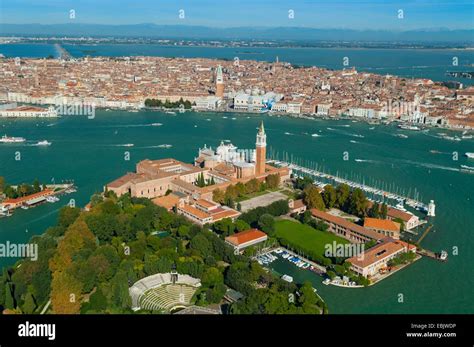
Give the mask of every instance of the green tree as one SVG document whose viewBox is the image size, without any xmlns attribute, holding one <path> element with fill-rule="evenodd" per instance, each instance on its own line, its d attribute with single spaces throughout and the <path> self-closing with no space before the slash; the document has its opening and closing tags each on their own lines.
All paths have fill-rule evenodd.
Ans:
<svg viewBox="0 0 474 347">
<path fill-rule="evenodd" d="M 37 306 L 34 298 L 31 292 L 28 291 L 26 294 L 25 299 L 23 306 L 23 310 L 22 311 L 27 314 L 31 314 L 36 310 Z"/>
<path fill-rule="evenodd" d="M 219 284 L 223 283 L 224 279 L 222 274 L 218 269 L 214 267 L 211 267 L 206 270 L 202 276 L 201 281 L 202 285 L 206 287 L 213 287 Z"/>
<path fill-rule="evenodd" d="M 274 218 L 272 215 L 268 214 L 264 214 L 259 218 L 258 222 L 258 226 L 259 226 L 261 230 L 270 235 L 273 235 L 275 230 L 275 223 Z"/>
<path fill-rule="evenodd" d="M 350 196 L 350 187 L 346 184 L 342 183 L 344 184 L 337 185 L 339 186 L 336 189 L 336 206 L 341 209 L 344 209 L 348 200 Z"/>
<path fill-rule="evenodd" d="M 350 196 L 348 210 L 348 212 L 355 215 L 360 217 L 364 217 L 365 216 L 368 203 L 368 201 L 365 195 L 361 189 L 357 188 L 355 188 L 352 192 Z"/>
<path fill-rule="evenodd" d="M 36 192 L 40 192 L 41 191 L 41 187 L 39 182 L 38 179 L 35 179 L 33 182 L 33 190 L 36 194 Z"/>
<path fill-rule="evenodd" d="M 379 218 L 380 205 L 376 202 L 374 202 L 370 208 L 368 212 L 368 216 L 372 218 Z"/>
<path fill-rule="evenodd" d="M 224 202 L 225 196 L 224 192 L 221 189 L 217 188 L 213 191 L 213 199 L 215 202 L 222 203 Z"/>
<path fill-rule="evenodd" d="M 15 307 L 15 303 L 12 292 L 11 285 L 8 281 L 5 285 L 5 308 L 10 309 L 14 309 Z"/>
<path fill-rule="evenodd" d="M 280 175 L 278 174 L 271 174 L 267 176 L 265 181 L 267 185 L 268 188 L 271 189 L 277 188 L 280 184 Z"/>
<path fill-rule="evenodd" d="M 254 178 L 250 180 L 245 184 L 246 190 L 249 193 L 254 193 L 258 191 L 259 191 L 260 187 L 260 182 L 255 178 Z"/>
<path fill-rule="evenodd" d="M 304 202 L 311 210 L 311 208 L 315 208 L 319 210 L 323 210 L 325 209 L 325 205 L 320 193 L 319 192 L 316 186 L 312 185 L 311 185 L 304 189 Z"/>
<path fill-rule="evenodd" d="M 330 209 L 331 208 L 336 204 L 337 196 L 336 191 L 332 185 L 326 185 L 322 194 L 322 197 L 325 204 L 326 208 Z"/>
<path fill-rule="evenodd" d="M 388 219 L 387 218 L 388 209 L 386 203 L 382 203 L 380 213 L 380 218 L 384 219 Z"/>
</svg>

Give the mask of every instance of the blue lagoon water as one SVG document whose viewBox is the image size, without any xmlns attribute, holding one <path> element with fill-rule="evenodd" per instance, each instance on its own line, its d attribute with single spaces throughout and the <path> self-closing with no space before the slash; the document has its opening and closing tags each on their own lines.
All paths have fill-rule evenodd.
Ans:
<svg viewBox="0 0 474 347">
<path fill-rule="evenodd" d="M 474 229 L 474 175 L 459 171 L 460 165 L 474 166 L 474 161 L 462 156 L 466 152 L 474 152 L 474 140 L 450 141 L 439 137 L 440 130 L 431 130 L 426 133 L 401 130 L 393 126 L 375 126 L 347 121 L 310 120 L 256 115 L 242 115 L 215 113 L 187 113 L 175 115 L 148 111 L 133 113 L 122 111 L 98 111 L 95 120 L 84 117 L 66 117 L 48 120 L 0 120 L 0 133 L 25 137 L 28 141 L 22 144 L 0 145 L 0 173 L 11 183 L 31 182 L 35 177 L 44 182 L 74 179 L 78 187 L 78 192 L 63 197 L 55 204 L 44 204 L 33 209 L 16 211 L 12 217 L 0 219 L 0 241 L 25 242 L 34 234 L 41 234 L 56 221 L 58 208 L 67 204 L 72 197 L 79 206 L 84 206 L 94 192 L 102 191 L 105 184 L 128 171 L 132 171 L 139 160 L 172 157 L 192 163 L 198 148 L 205 144 L 215 146 L 222 140 L 229 139 L 240 148 L 254 148 L 257 125 L 263 118 L 268 136 L 268 153 L 283 153 L 314 162 L 333 174 L 338 173 L 354 180 L 365 180 L 366 184 L 382 181 L 404 191 L 417 189 L 424 202 L 434 199 L 437 206 L 434 229 L 422 242 L 422 246 L 434 251 L 447 250 L 450 254 L 448 262 L 444 263 L 429 259 L 422 259 L 373 287 L 361 289 L 347 289 L 321 285 L 321 279 L 307 271 L 294 274 L 296 281 L 311 280 L 327 303 L 331 313 L 427 313 L 474 312 L 473 282 L 474 240 L 472 233 Z M 275 265 L 280 273 L 289 273 L 291 264 L 285 263 Z M 48 147 L 31 146 L 43 138 L 53 143 Z M 13 263 L 14 259 L 0 259 L 0 266 Z M 404 294 L 405 301 L 402 305 L 397 301 L 399 292 Z M 159 148 L 159 144 L 172 144 L 172 149 Z M 15 161 L 15 152 L 21 152 L 21 161 Z M 123 160 L 126 151 L 130 152 L 130 161 Z M 453 160 L 453 152 L 460 153 L 459 160 Z M 453 247 L 459 248 L 459 255 L 452 255 Z M 344 151 L 349 152 L 349 160 L 343 160 Z M 395 136 L 400 133 L 407 134 L 406 139 Z M 161 122 L 163 126 L 150 126 Z M 135 144 L 125 148 L 123 144 Z M 310 136 L 316 133 L 321 137 Z"/>
</svg>

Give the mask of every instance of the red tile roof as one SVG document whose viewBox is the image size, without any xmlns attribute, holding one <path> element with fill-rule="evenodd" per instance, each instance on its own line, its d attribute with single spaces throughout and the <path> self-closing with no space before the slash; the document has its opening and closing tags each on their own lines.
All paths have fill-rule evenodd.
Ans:
<svg viewBox="0 0 474 347">
<path fill-rule="evenodd" d="M 236 246 L 238 246 L 251 241 L 257 240 L 261 238 L 267 237 L 267 235 L 263 232 L 257 229 L 248 229 L 250 230 L 243 231 L 235 234 L 225 238 L 227 239 L 225 240 Z"/>
<path fill-rule="evenodd" d="M 387 219 L 382 219 L 372 218 L 366 217 L 364 220 L 364 227 L 380 230 L 391 231 L 395 231 L 395 232 L 400 230 L 400 224 Z"/>
</svg>

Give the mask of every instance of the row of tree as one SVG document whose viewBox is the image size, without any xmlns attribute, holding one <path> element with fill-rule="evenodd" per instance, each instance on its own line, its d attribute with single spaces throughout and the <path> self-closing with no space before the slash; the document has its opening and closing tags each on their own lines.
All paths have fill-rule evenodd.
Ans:
<svg viewBox="0 0 474 347">
<path fill-rule="evenodd" d="M 387 205 L 384 203 L 380 204 L 376 203 L 371 204 L 361 189 L 357 188 L 352 189 L 346 184 L 340 184 L 335 188 L 331 185 L 326 185 L 321 193 L 318 188 L 318 187 L 304 179 L 298 179 L 295 184 L 295 187 L 303 188 L 303 199 L 308 208 L 315 208 L 321 210 L 336 208 L 353 215 L 363 218 L 367 216 L 375 218 L 387 219 Z"/>
<path fill-rule="evenodd" d="M 172 102 L 167 99 L 163 102 L 162 100 L 158 99 L 146 99 L 145 102 L 145 106 L 148 107 L 159 107 L 172 109 L 181 108 L 187 109 L 191 109 L 193 105 L 189 100 L 184 100 L 181 97 L 178 101 L 174 102 Z"/>
<path fill-rule="evenodd" d="M 4 178 L 0 176 L 0 193 L 4 193 L 7 198 L 16 198 L 25 196 L 33 194 L 39 192 L 47 187 L 44 184 L 42 187 L 38 179 L 35 179 L 32 184 L 23 183 L 15 187 L 11 186 L 12 185 L 7 184 Z"/>
</svg>

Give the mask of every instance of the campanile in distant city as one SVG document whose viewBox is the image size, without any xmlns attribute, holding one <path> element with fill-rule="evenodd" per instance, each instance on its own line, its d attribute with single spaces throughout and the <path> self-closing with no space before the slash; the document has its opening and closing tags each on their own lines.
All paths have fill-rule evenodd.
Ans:
<svg viewBox="0 0 474 347">
<path fill-rule="evenodd" d="M 262 121 L 257 134 L 256 141 L 256 158 L 255 173 L 256 175 L 263 174 L 265 171 L 266 159 L 266 136 L 264 128 L 263 121 Z"/>
<path fill-rule="evenodd" d="M 216 77 L 216 96 L 222 98 L 223 98 L 224 94 L 224 82 L 222 68 L 220 64 L 217 68 Z"/>
</svg>

